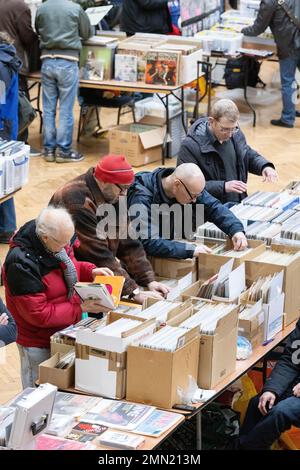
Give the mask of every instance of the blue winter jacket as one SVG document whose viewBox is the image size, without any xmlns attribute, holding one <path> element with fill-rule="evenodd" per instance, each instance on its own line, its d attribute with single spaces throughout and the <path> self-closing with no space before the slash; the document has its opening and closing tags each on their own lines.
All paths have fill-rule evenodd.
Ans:
<svg viewBox="0 0 300 470">
<path fill-rule="evenodd" d="M 0 138 L 16 140 L 18 133 L 18 71 L 21 69 L 22 63 L 16 55 L 16 50 L 14 46 L 2 43 L 0 46 Z"/>
<path fill-rule="evenodd" d="M 148 216 L 147 226 L 148 236 L 140 239 L 148 256 L 152 256 L 183 259 L 192 257 L 195 249 L 195 245 L 187 244 L 176 240 L 183 238 L 180 234 L 174 232 L 174 219 L 170 217 L 170 238 L 162 238 L 162 218 L 160 218 L 159 227 L 153 227 L 153 211 L 151 216 L 151 207 L 154 203 L 159 205 L 164 204 L 171 206 L 178 201 L 168 199 L 163 190 L 161 182 L 162 178 L 169 176 L 176 169 L 172 168 L 159 168 L 151 172 L 141 172 L 136 174 L 134 183 L 129 189 L 127 198 L 128 202 L 128 208 L 132 209 L 133 205 L 142 204 L 146 209 Z M 204 190 L 197 200 L 196 204 L 191 205 L 194 213 L 198 204 L 204 204 L 204 220 L 214 223 L 231 238 L 235 233 L 244 231 L 242 223 L 235 217 L 231 211 L 205 190 Z M 192 226 L 192 231 L 196 231 L 196 227 Z M 153 233 L 156 233 L 156 238 L 153 237 Z"/>
</svg>

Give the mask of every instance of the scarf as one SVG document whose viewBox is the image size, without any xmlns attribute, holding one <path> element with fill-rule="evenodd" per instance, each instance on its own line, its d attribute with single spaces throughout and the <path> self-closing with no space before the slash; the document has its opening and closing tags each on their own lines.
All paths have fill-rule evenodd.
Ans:
<svg viewBox="0 0 300 470">
<path fill-rule="evenodd" d="M 68 296 L 69 300 L 71 298 L 73 294 L 73 290 L 74 286 L 78 280 L 77 273 L 76 269 L 73 262 L 68 255 L 65 249 L 63 248 L 60 252 L 56 253 L 52 253 L 55 259 L 59 261 L 65 265 L 65 267 L 63 270 L 64 279 L 68 288 Z"/>
</svg>

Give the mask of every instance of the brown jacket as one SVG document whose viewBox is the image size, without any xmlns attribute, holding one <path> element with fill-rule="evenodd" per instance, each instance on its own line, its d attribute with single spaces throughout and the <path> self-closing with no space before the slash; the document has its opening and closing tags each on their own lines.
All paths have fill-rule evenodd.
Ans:
<svg viewBox="0 0 300 470">
<path fill-rule="evenodd" d="M 22 60 L 23 65 L 21 73 L 26 74 L 28 71 L 28 55 L 33 48 L 33 44 L 38 42 L 38 37 L 32 28 L 31 17 L 31 12 L 27 4 L 22 0 L 0 0 L 0 31 L 5 31 L 11 36 L 14 41 L 14 45 L 16 48 L 18 57 Z"/>
<path fill-rule="evenodd" d="M 80 247 L 74 249 L 75 255 L 78 260 L 93 262 L 98 267 L 108 267 L 117 275 L 121 275 L 125 277 L 125 283 L 123 291 L 123 295 L 130 294 L 139 285 L 146 287 L 148 283 L 154 280 L 155 276 L 150 263 L 146 257 L 143 246 L 138 240 L 129 239 L 129 237 L 120 240 L 119 235 L 122 229 L 123 220 L 120 226 L 116 227 L 116 234 L 115 238 L 111 238 L 101 239 L 97 237 L 96 228 L 102 217 L 96 216 L 97 208 L 106 202 L 103 195 L 98 186 L 93 175 L 94 168 L 90 168 L 85 174 L 81 175 L 67 183 L 54 194 L 51 199 L 50 204 L 58 205 L 64 206 L 71 214 L 74 220 L 76 233 L 80 242 Z M 114 205 L 118 211 L 118 203 Z"/>
</svg>

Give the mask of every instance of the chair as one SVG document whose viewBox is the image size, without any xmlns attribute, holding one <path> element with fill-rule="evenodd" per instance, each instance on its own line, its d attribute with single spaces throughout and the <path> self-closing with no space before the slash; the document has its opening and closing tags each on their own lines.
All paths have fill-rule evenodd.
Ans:
<svg viewBox="0 0 300 470">
<path fill-rule="evenodd" d="M 99 129 L 101 128 L 100 121 L 99 107 L 103 107 L 107 108 L 118 109 L 117 125 L 119 125 L 121 116 L 126 113 L 132 111 L 133 121 L 136 122 L 135 116 L 134 101 L 134 95 L 130 94 L 122 95 L 111 98 L 107 98 L 103 97 L 103 90 L 81 88 L 79 91 L 79 97 L 80 111 L 78 129 L 77 138 L 77 142 L 80 142 L 80 137 L 82 133 L 87 122 L 87 119 L 89 115 L 89 109 L 95 109 L 96 115 L 97 125 Z M 123 110 L 127 107 L 131 108 L 128 112 Z"/>
</svg>

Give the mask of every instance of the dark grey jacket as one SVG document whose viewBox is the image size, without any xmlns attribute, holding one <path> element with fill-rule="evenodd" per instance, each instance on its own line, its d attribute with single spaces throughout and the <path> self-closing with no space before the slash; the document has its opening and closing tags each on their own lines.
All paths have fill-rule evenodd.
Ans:
<svg viewBox="0 0 300 470">
<path fill-rule="evenodd" d="M 300 32 L 296 25 L 292 23 L 288 16 L 283 9 L 283 8 L 278 5 L 278 0 L 262 0 L 258 14 L 254 24 L 251 27 L 243 28 L 242 33 L 248 36 L 257 36 L 264 32 L 269 25 L 270 27 L 275 39 L 277 46 L 279 59 L 283 59 L 289 57 L 296 49 L 300 48 Z M 300 13 L 299 0 L 285 0 L 286 5 L 293 15 L 299 18 Z"/>
<path fill-rule="evenodd" d="M 183 141 L 178 155 L 177 164 L 186 163 L 194 163 L 198 165 L 204 174 L 206 181 L 206 190 L 223 203 L 230 202 L 230 193 L 225 193 L 225 169 L 221 158 L 218 152 L 214 147 L 211 141 L 210 134 L 207 128 L 208 122 L 208 118 L 199 118 L 190 129 L 187 136 Z M 263 157 L 256 151 L 247 145 L 244 133 L 240 130 L 232 136 L 232 140 L 235 150 L 237 158 L 237 177 L 239 181 L 247 182 L 248 172 L 258 175 L 262 175 L 262 170 L 267 166 L 274 168 L 274 165 Z M 241 199 L 246 197 L 248 193 L 242 193 Z M 236 175 L 233 175 L 229 180 L 236 179 Z"/>
<path fill-rule="evenodd" d="M 269 378 L 266 382 L 263 388 L 263 392 L 269 391 L 275 393 L 280 398 L 284 396 L 286 397 L 292 394 L 293 387 L 300 382 L 300 321 L 299 319 L 294 330 L 290 335 L 283 353 L 278 361 Z M 300 405 L 300 398 L 299 400 L 299 407 Z"/>
</svg>

